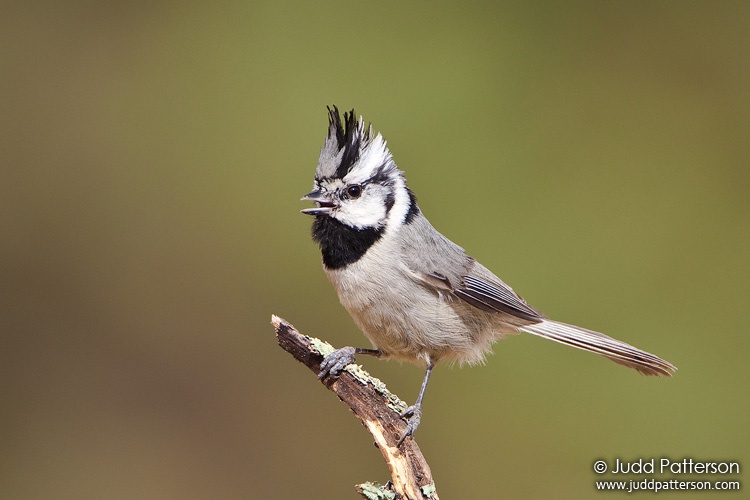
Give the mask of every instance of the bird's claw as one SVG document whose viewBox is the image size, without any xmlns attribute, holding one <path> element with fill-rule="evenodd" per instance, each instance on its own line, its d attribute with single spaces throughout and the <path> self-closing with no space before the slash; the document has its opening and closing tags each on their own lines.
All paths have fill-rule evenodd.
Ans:
<svg viewBox="0 0 750 500">
<path fill-rule="evenodd" d="M 416 405 L 408 407 L 401 415 L 401 418 L 407 419 L 407 427 L 406 429 L 397 442 L 397 447 L 400 446 L 407 436 L 413 436 L 419 426 L 422 414 L 421 407 Z"/>
<path fill-rule="evenodd" d="M 320 366 L 320 370 L 318 376 L 319 381 L 330 374 L 334 378 L 338 376 L 343 369 L 348 365 L 354 363 L 355 359 L 355 347 L 343 347 L 332 352 L 325 356 Z"/>
</svg>

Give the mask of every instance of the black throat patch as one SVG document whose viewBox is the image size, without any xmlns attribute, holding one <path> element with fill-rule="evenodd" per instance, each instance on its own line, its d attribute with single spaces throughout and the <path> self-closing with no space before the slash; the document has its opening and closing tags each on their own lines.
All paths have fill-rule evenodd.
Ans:
<svg viewBox="0 0 750 500">
<path fill-rule="evenodd" d="M 384 228 L 375 228 L 357 229 L 346 225 L 328 216 L 317 215 L 312 227 L 312 238 L 320 245 L 324 266 L 328 269 L 340 269 L 359 260 L 367 251 L 373 245 L 381 238 Z"/>
</svg>

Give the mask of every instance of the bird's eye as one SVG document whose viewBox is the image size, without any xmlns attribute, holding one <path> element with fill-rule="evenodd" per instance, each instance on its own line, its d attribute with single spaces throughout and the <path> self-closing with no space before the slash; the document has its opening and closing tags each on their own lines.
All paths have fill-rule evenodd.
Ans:
<svg viewBox="0 0 750 500">
<path fill-rule="evenodd" d="M 347 187 L 346 192 L 349 197 L 353 199 L 355 199 L 361 196 L 362 192 L 362 186 L 357 184 L 354 184 Z"/>
</svg>

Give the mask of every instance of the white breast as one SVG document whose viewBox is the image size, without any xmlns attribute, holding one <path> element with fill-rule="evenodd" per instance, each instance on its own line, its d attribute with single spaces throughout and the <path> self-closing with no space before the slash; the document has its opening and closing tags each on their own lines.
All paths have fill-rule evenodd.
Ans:
<svg viewBox="0 0 750 500">
<path fill-rule="evenodd" d="M 427 356 L 431 359 L 473 363 L 482 361 L 496 335 L 493 330 L 491 316 L 479 311 L 449 294 L 428 287 L 402 263 L 396 238 L 384 238 L 372 246 L 363 258 L 345 268 L 325 271 L 337 291 L 341 302 L 359 327 L 375 347 L 384 352 L 386 356 L 400 360 L 421 363 Z"/>
</svg>

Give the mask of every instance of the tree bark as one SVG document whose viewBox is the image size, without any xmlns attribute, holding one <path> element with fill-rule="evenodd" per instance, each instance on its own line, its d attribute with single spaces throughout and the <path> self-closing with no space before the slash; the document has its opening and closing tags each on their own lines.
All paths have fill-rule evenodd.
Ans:
<svg viewBox="0 0 750 500">
<path fill-rule="evenodd" d="M 321 382 L 344 402 L 359 419 L 372 436 L 391 472 L 391 480 L 384 486 L 369 482 L 357 486 L 357 491 L 367 499 L 379 499 L 438 500 L 430 469 L 413 437 L 406 438 L 399 448 L 395 444 L 406 428 L 406 422 L 399 416 L 408 406 L 388 390 L 380 380 L 371 376 L 358 365 L 351 364 L 337 377 L 326 376 Z M 320 365 L 325 355 L 335 350 L 327 342 L 301 334 L 288 322 L 274 315 L 272 319 L 279 345 L 316 374 L 320 372 Z"/>
</svg>

